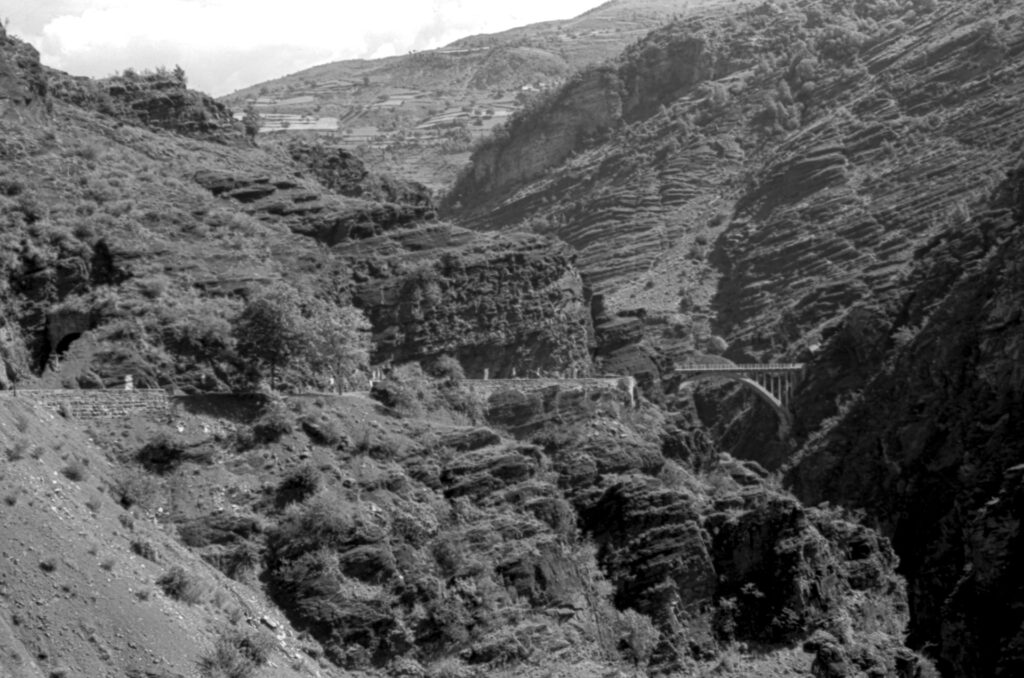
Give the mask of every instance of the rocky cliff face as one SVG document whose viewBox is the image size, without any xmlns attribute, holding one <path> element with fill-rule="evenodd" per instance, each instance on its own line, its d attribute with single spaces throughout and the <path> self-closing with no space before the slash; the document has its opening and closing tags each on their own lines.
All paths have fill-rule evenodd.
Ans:
<svg viewBox="0 0 1024 678">
<path fill-rule="evenodd" d="M 447 354 L 458 359 L 469 376 L 482 378 L 486 369 L 492 377 L 527 376 L 532 370 L 589 373 L 593 330 L 585 291 L 569 247 L 548 238 L 526 235 L 487 237 L 444 224 L 389 234 L 382 237 L 337 245 L 334 250 L 353 267 L 353 303 L 366 311 L 374 327 L 375 360 L 401 362 Z"/>
<path fill-rule="evenodd" d="M 299 139 L 288 143 L 288 151 L 291 157 L 301 165 L 308 168 L 322 185 L 334 192 L 351 197 L 360 197 L 385 203 L 394 203 L 424 208 L 423 219 L 434 206 L 433 196 L 428 188 L 418 183 L 370 173 L 361 159 L 340 146 L 331 146 Z"/>
<path fill-rule="evenodd" d="M 36 50 L 30 45 L 8 35 L 5 28 L 0 25 L 0 117 L 17 116 L 33 111 L 39 111 L 47 106 L 48 85 Z"/>
<path fill-rule="evenodd" d="M 655 422 L 642 412 L 621 414 L 616 420 L 600 415 L 573 428 L 549 428 L 538 438 L 578 514 L 579 527 L 596 541 L 598 559 L 613 585 L 615 605 L 648 614 L 662 635 L 653 659 L 662 670 L 694 671 L 701 661 L 717 655 L 722 642 L 773 645 L 807 642 L 822 675 L 841 676 L 838 667 L 888 675 L 912 675 L 919 661 L 899 641 L 908 616 L 902 580 L 893 573 L 897 561 L 889 545 L 874 532 L 833 512 L 806 509 L 792 498 L 766 487 L 763 468 L 716 456 L 699 433 Z"/>
<path fill-rule="evenodd" d="M 910 584 L 914 642 L 934 644 L 951 676 L 1013 675 L 1024 669 L 1024 656 L 1019 651 L 1021 590 L 1014 573 L 1020 566 L 1020 435 L 1018 416 L 1021 390 L 1020 353 L 1023 343 L 1020 320 L 1024 279 L 1018 262 L 1024 251 L 1020 197 L 1024 188 L 1020 169 L 1003 184 L 988 211 L 940 234 L 930 246 L 918 252 L 913 291 L 891 332 L 898 346 L 897 354 L 864 387 L 863 394 L 850 403 L 826 436 L 811 443 L 790 472 L 795 489 L 807 501 L 833 500 L 863 508 L 893 539 Z"/>
<path fill-rule="evenodd" d="M 164 71 L 137 73 L 130 69 L 120 75 L 100 80 L 72 76 L 49 69 L 47 74 L 54 96 L 79 107 L 95 110 L 131 124 L 166 130 L 201 139 L 221 143 L 244 144 L 244 135 L 240 124 L 235 121 L 229 109 L 204 93 L 188 89 L 184 73 Z"/>
<path fill-rule="evenodd" d="M 525 228 L 556 235 L 579 249 L 582 272 L 614 311 L 644 307 L 652 320 L 669 321 L 677 312 L 697 334 L 704 319 L 731 344 L 733 358 L 770 359 L 819 341 L 821 329 L 857 300 L 885 301 L 896 297 L 911 254 L 956 213 L 993 186 L 1021 143 L 1020 109 L 1012 105 L 1022 88 L 1023 29 L 1014 3 L 909 3 L 810 3 L 786 9 L 767 4 L 723 19 L 684 20 L 651 35 L 626 52 L 614 68 L 601 71 L 605 90 L 567 99 L 568 89 L 552 98 L 544 112 L 509 126 L 510 136 L 481 149 L 470 172 L 451 190 L 447 204 L 460 221 L 476 229 Z M 546 126 L 563 113 L 603 124 L 595 142 L 582 142 L 572 125 Z M 524 149 L 573 148 L 549 156 Z M 596 72 L 579 81 L 597 82 Z"/>
</svg>

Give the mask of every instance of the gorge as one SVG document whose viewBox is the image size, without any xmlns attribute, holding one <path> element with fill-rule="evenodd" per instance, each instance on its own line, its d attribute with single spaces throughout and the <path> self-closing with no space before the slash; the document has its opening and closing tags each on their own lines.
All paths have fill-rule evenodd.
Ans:
<svg viewBox="0 0 1024 678">
<path fill-rule="evenodd" d="M 561 79 L 477 143 L 458 177 L 438 194 L 448 170 L 418 164 L 412 181 L 339 137 L 278 130 L 250 137 L 225 104 L 193 90 L 173 71 L 80 79 L 41 65 L 33 48 L 0 28 L 0 305 L 1 464 L 0 672 L 14 676 L 401 676 L 410 677 L 651 675 L 980 677 L 1024 674 L 1020 429 L 1024 227 L 1024 10 L 1011 0 L 897 0 L 694 3 L 670 16 L 639 0 L 615 0 L 570 24 L 591 27 L 635 11 L 644 28 L 613 58 L 587 66 L 588 38 L 573 37 L 573 71 L 523 52 L 568 39 L 551 27 L 519 28 L 517 48 L 482 35 L 459 77 L 494 88 L 542 73 Z M 343 367 L 326 368 L 312 347 L 295 348 L 269 381 L 246 349 L 239 319 L 272 289 L 296 298 L 295 321 L 322 332 L 332 318 L 362 319 Z M 105 393 L 131 375 L 138 386 L 167 392 L 167 408 L 88 421 L 27 395 L 30 388 Z M 379 64 L 374 87 L 402 86 L 419 59 Z"/>
</svg>

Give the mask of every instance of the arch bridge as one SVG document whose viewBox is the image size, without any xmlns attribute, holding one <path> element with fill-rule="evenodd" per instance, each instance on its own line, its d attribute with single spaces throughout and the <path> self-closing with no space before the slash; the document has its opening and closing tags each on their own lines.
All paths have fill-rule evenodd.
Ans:
<svg viewBox="0 0 1024 678">
<path fill-rule="evenodd" d="M 672 372 L 681 377 L 680 386 L 684 383 L 697 380 L 729 380 L 741 382 L 749 387 L 774 410 L 781 422 L 780 434 L 786 435 L 792 426 L 792 412 L 790 408 L 793 393 L 798 384 L 804 368 L 804 363 L 756 363 L 754 364 L 689 364 L 677 366 Z"/>
</svg>

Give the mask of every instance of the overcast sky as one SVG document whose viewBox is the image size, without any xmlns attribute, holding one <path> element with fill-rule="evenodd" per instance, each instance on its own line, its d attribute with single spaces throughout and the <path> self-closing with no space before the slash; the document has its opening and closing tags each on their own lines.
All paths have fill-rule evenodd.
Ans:
<svg viewBox="0 0 1024 678">
<path fill-rule="evenodd" d="M 9 20 L 8 31 L 37 47 L 45 64 L 73 74 L 101 77 L 132 67 L 138 70 L 179 64 L 186 70 L 190 86 L 218 96 L 314 65 L 342 59 L 382 57 L 438 47 L 470 34 L 493 32 L 545 20 L 570 18 L 602 3 L 598 0 L 355 0 L 0 0 L 0 17 Z"/>
</svg>

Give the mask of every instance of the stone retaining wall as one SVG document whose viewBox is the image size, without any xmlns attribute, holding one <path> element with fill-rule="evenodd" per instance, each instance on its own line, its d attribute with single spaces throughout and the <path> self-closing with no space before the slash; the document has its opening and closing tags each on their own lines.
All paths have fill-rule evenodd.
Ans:
<svg viewBox="0 0 1024 678">
<path fill-rule="evenodd" d="M 112 389 L 106 390 L 92 389 L 29 390 L 19 389 L 16 396 L 31 401 L 65 414 L 71 418 L 82 419 L 113 418 L 143 413 L 154 414 L 167 414 L 170 410 L 170 401 L 166 392 L 160 389 L 138 389 L 134 390 Z M 11 391 L 2 391 L 4 395 L 10 397 L 16 395 Z"/>
</svg>

